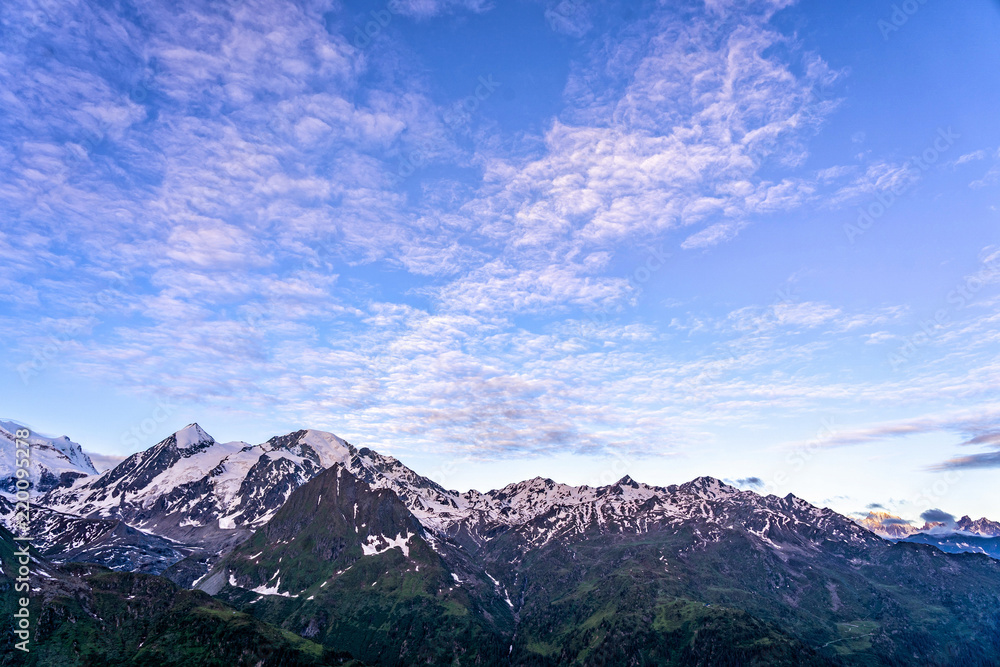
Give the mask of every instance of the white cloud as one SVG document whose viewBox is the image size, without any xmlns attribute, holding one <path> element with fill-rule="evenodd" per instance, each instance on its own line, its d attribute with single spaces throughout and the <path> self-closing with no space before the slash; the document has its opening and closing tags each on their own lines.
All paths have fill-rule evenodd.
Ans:
<svg viewBox="0 0 1000 667">
<path fill-rule="evenodd" d="M 987 152 L 983 150 L 979 150 L 961 156 L 953 163 L 956 165 L 961 165 L 967 163 L 984 159 L 987 155 Z"/>
<path fill-rule="evenodd" d="M 739 223 L 719 223 L 698 232 L 688 237 L 681 245 L 682 248 L 688 250 L 713 246 L 732 239 L 744 225 Z"/>
<path fill-rule="evenodd" d="M 494 131 L 458 135 L 415 70 L 385 66 L 395 54 L 356 49 L 311 6 L 258 3 L 228 6 L 184 2 L 149 9 L 147 34 L 125 19 L 103 23 L 87 5 L 64 5 L 54 23 L 73 58 L 35 63 L 15 51 L 0 60 L 0 92 L 6 112 L 25 127 L 0 142 L 0 200 L 23 214 L 0 231 L 10 259 L 0 269 L 0 288 L 13 307 L 53 311 L 30 329 L 5 313 L 0 330 L 14 358 L 29 358 L 55 332 L 72 332 L 57 362 L 67 370 L 133 391 L 147 391 L 225 408 L 256 410 L 333 430 L 377 447 L 479 451 L 485 456 L 621 448 L 671 454 L 710 438 L 714 426 L 757 423 L 767 407 L 805 413 L 832 399 L 898 407 L 941 396 L 979 401 L 996 384 L 997 368 L 983 362 L 984 321 L 957 326 L 946 342 L 965 370 L 946 377 L 930 364 L 916 368 L 917 382 L 831 380 L 821 359 L 833 342 L 885 340 L 896 333 L 900 312 L 888 307 L 862 312 L 819 300 L 710 312 L 680 312 L 664 330 L 628 315 L 638 287 L 620 274 L 621 247 L 676 238 L 685 251 L 722 243 L 759 218 L 815 201 L 820 187 L 841 188 L 844 200 L 901 182 L 900 166 L 836 167 L 811 175 L 802 166 L 808 140 L 835 106 L 816 93 L 840 76 L 767 22 L 785 3 L 711 2 L 711 16 L 662 8 L 611 39 L 595 36 L 588 19 L 596 5 L 547 4 L 552 28 L 579 37 L 583 57 L 572 65 L 562 110 L 539 136 L 497 137 Z M 400 185 L 399 163 L 419 147 L 432 165 L 482 170 L 482 182 L 430 175 Z M 406 2 L 401 12 L 418 19 L 448 11 L 486 11 L 486 2 Z M 125 69 L 111 77 L 83 48 L 99 42 Z M 79 37 L 67 27 L 80 24 L 103 32 Z"/>
<path fill-rule="evenodd" d="M 465 10 L 480 13 L 488 11 L 494 6 L 490 0 L 390 0 L 386 4 L 386 9 L 393 13 L 419 18 L 427 18 L 446 11 Z"/>
</svg>

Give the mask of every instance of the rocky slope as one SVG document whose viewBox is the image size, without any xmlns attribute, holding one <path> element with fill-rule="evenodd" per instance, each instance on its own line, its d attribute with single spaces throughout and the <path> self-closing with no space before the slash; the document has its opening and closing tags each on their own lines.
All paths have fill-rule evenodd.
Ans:
<svg viewBox="0 0 1000 667">
<path fill-rule="evenodd" d="M 29 609 L 32 621 L 29 653 L 15 649 L 16 636 L 8 630 L 0 634 L 0 665 L 35 667 L 85 667 L 91 665 L 198 667 L 319 667 L 323 665 L 361 666 L 346 653 L 328 648 L 276 628 L 228 606 L 202 592 L 180 589 L 162 577 L 146 574 L 114 572 L 98 566 L 75 564 L 56 565 L 33 551 L 31 560 L 32 580 Z M 10 532 L 0 525 L 0 612 L 9 619 L 18 605 L 16 598 L 26 594 L 14 590 L 14 553 L 17 548 Z"/>
</svg>

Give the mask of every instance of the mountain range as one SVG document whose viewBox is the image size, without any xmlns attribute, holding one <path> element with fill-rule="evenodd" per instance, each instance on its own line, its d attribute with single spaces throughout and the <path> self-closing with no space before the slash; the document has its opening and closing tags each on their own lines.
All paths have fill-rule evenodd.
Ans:
<svg viewBox="0 0 1000 667">
<path fill-rule="evenodd" d="M 194 664 L 541 665 L 984 665 L 1000 663 L 1000 562 L 982 553 L 945 553 L 944 547 L 881 537 L 859 523 L 795 497 L 761 496 L 705 476 L 681 485 L 651 486 L 626 477 L 606 487 L 570 486 L 539 477 L 484 493 L 450 491 L 398 461 L 321 431 L 301 430 L 257 444 L 217 442 L 194 423 L 104 473 L 88 472 L 51 485 L 66 469 L 47 467 L 52 476 L 37 475 L 37 506 L 31 518 L 38 575 L 39 653 L 24 664 L 158 664 L 167 645 L 189 652 Z M 962 519 L 963 530 L 993 530 L 992 522 Z M 255 648 L 244 655 L 228 644 L 238 636 Z M 7 522 L 14 509 L 0 496 L 0 513 Z M 146 620 L 137 599 L 157 610 Z M 61 444 L 39 439 L 39 450 Z"/>
<path fill-rule="evenodd" d="M 873 532 L 889 540 L 911 542 L 932 545 L 948 553 L 982 553 L 1000 559 L 1000 523 L 983 518 L 972 520 L 968 515 L 951 522 L 926 522 L 919 528 L 901 518 L 885 512 L 870 512 L 860 523 Z"/>
</svg>

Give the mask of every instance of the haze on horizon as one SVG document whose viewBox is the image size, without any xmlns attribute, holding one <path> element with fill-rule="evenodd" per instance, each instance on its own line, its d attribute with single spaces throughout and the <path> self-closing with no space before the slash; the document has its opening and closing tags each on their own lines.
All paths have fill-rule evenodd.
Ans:
<svg viewBox="0 0 1000 667">
<path fill-rule="evenodd" d="M 0 9 L 0 151 L 3 257 L 0 261 L 0 335 L 6 380 L 0 383 L 0 414 L 114 457 L 144 449 L 193 421 L 219 440 L 256 442 L 301 428 L 317 428 L 390 455 L 448 487 L 490 489 L 539 474 L 576 485 L 625 476 L 661 486 L 706 475 L 854 513 L 876 505 L 913 520 L 928 509 L 1000 519 L 992 488 L 1000 463 L 1000 315 L 1000 143 L 998 66 L 999 2 L 915 3 L 907 15 L 888 3 L 770 0 L 588 3 L 577 0 L 209 3 L 189 0 L 172 4 L 17 3 Z"/>
</svg>

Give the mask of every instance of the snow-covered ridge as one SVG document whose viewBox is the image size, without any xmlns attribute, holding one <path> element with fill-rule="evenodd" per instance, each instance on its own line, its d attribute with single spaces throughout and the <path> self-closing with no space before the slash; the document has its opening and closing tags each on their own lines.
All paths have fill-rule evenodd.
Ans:
<svg viewBox="0 0 1000 667">
<path fill-rule="evenodd" d="M 792 533 L 814 535 L 817 540 L 829 537 L 857 543 L 872 539 L 864 529 L 831 510 L 817 508 L 794 496 L 779 498 L 739 490 L 711 477 L 702 477 L 678 486 L 658 487 L 640 483 L 627 476 L 615 483 L 604 487 L 573 486 L 538 477 L 484 493 L 473 490 L 465 493 L 446 490 L 391 459 L 363 449 L 352 462 L 352 471 L 361 476 L 368 474 L 371 485 L 392 488 L 426 529 L 446 539 L 471 540 L 480 544 L 512 529 L 520 534 L 526 547 L 538 547 L 552 540 L 595 531 L 617 533 L 645 533 L 653 530 L 674 529 L 685 524 L 702 526 L 699 534 L 706 540 L 717 539 L 723 530 L 741 529 L 769 548 L 780 549 L 779 543 Z"/>
<path fill-rule="evenodd" d="M 30 480 L 34 489 L 41 493 L 60 486 L 67 487 L 72 486 L 85 477 L 97 475 L 97 471 L 90 459 L 79 444 L 70 440 L 67 436 L 55 437 L 46 436 L 29 429 L 32 433 L 25 439 L 30 445 L 31 459 Z M 16 421 L 0 420 L 0 492 L 8 497 L 15 491 L 16 447 L 16 432 L 26 427 Z"/>
<path fill-rule="evenodd" d="M 989 520 L 984 517 L 974 521 L 968 516 L 964 516 L 956 522 L 955 527 L 956 531 L 958 532 L 985 537 L 1000 537 L 1000 522 Z"/>
<path fill-rule="evenodd" d="M 43 498 L 44 505 L 66 513 L 96 518 L 119 518 L 145 531 L 173 539 L 220 539 L 219 534 L 257 529 L 273 516 L 294 490 L 331 466 L 338 465 L 375 489 L 391 489 L 426 530 L 429 538 L 481 544 L 511 530 L 518 531 L 527 546 L 538 546 L 558 537 L 595 531 L 641 533 L 694 521 L 705 539 L 722 530 L 737 526 L 765 544 L 778 545 L 784 530 L 830 531 L 846 540 L 864 540 L 865 530 L 828 510 L 820 510 L 792 496 L 784 499 L 742 491 L 706 476 L 678 486 L 654 487 L 626 477 L 611 485 L 597 487 L 568 485 L 537 477 L 483 493 L 473 490 L 460 494 L 418 474 L 394 458 L 365 448 L 358 449 L 331 433 L 304 429 L 254 446 L 240 441 L 219 443 L 196 424 L 191 424 L 145 451 L 133 455 L 106 473 L 67 489 L 56 489 Z M 365 544 L 374 553 L 398 544 L 387 539 Z"/>
<path fill-rule="evenodd" d="M 152 533 L 178 538 L 188 535 L 255 527 L 267 521 L 293 491 L 327 467 L 349 461 L 354 452 L 353 447 L 334 435 L 317 431 L 300 431 L 255 445 L 240 441 L 219 443 L 197 424 L 191 424 L 146 450 L 131 456 L 114 468 L 71 489 L 56 489 L 40 501 L 51 508 L 81 516 L 121 518 Z"/>
</svg>

